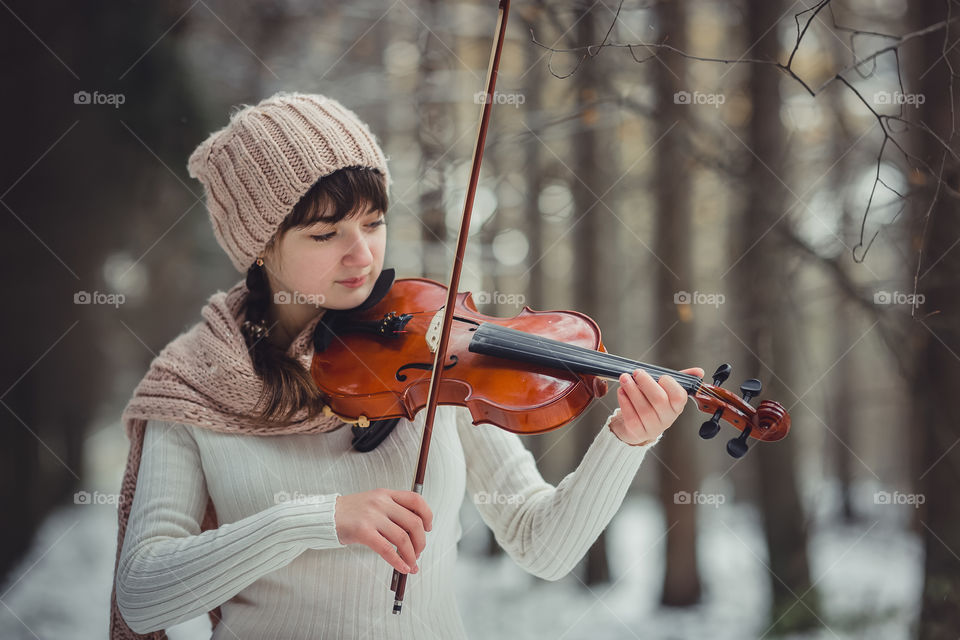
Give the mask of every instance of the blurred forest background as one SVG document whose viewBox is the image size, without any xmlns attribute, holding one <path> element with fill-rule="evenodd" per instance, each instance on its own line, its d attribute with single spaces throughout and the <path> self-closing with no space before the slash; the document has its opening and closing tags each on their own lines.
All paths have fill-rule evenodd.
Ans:
<svg viewBox="0 0 960 640">
<path fill-rule="evenodd" d="M 958 155 L 954 85 L 960 11 L 957 0 L 515 1 L 512 6 L 461 289 L 479 292 L 482 312 L 510 317 L 523 309 L 577 309 L 598 320 L 610 352 L 672 368 L 734 366 L 727 389 L 755 376 L 766 385 L 759 397 L 782 401 L 793 417 L 791 436 L 776 444 L 757 443 L 738 461 L 724 451 L 731 427 L 710 441 L 696 435 L 706 416 L 688 409 L 648 457 L 621 512 L 575 573 L 556 584 L 539 583 L 500 555 L 469 501 L 465 503 L 460 608 L 474 637 L 951 638 L 960 637 L 960 423 L 945 403 L 960 387 Z M 358 112 L 384 144 L 394 174 L 387 261 L 400 275 L 448 280 L 497 12 L 496 2 L 422 0 L 85 2 L 7 0 L 0 11 L 5 152 L 0 160 L 0 247 L 7 267 L 0 389 L 2 543 L 0 547 L 0 635 L 4 638 L 105 637 L 116 539 L 116 497 L 128 447 L 118 416 L 159 349 L 196 321 L 206 298 L 240 279 L 214 241 L 198 183 L 186 175 L 187 155 L 239 105 L 256 102 L 278 90 L 325 93 Z M 572 470 L 617 401 L 612 391 L 570 427 L 525 440 L 552 484 Z M 201 620 L 178 637 L 204 637 Z"/>
</svg>

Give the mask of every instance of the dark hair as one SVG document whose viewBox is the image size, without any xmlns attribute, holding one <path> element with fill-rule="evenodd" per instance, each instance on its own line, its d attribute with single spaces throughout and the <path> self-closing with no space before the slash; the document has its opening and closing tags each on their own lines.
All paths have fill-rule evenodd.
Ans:
<svg viewBox="0 0 960 640">
<path fill-rule="evenodd" d="M 356 167 L 350 167 L 338 170 L 318 180 L 293 208 L 280 225 L 271 244 L 289 230 L 310 225 L 332 209 L 332 216 L 324 216 L 324 221 L 335 222 L 365 213 L 370 206 L 385 213 L 388 205 L 387 186 L 384 174 L 377 169 Z M 255 373 L 263 380 L 262 392 L 256 407 L 260 412 L 257 417 L 267 421 L 289 423 L 294 415 L 302 408 L 308 409 L 308 419 L 318 415 L 322 410 L 324 402 L 309 373 L 296 361 L 264 337 L 259 339 L 245 333 L 245 341 L 250 352 Z M 246 286 L 250 290 L 244 318 L 254 324 L 266 321 L 272 296 L 265 268 L 254 264 L 249 267 L 246 277 Z"/>
</svg>

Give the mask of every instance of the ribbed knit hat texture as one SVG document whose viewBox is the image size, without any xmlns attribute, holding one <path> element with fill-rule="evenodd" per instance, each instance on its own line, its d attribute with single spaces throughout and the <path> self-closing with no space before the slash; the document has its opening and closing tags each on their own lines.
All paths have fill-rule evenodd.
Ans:
<svg viewBox="0 0 960 640">
<path fill-rule="evenodd" d="M 228 125 L 212 134 L 193 151 L 188 162 L 189 174 L 204 185 L 207 206 L 216 238 L 238 271 L 245 272 L 270 241 L 284 218 L 319 179 L 340 169 L 350 167 L 376 168 L 384 174 L 388 189 L 391 183 L 386 157 L 368 127 L 351 111 L 335 100 L 321 95 L 279 92 L 254 106 L 246 106 L 232 115 Z"/>
</svg>

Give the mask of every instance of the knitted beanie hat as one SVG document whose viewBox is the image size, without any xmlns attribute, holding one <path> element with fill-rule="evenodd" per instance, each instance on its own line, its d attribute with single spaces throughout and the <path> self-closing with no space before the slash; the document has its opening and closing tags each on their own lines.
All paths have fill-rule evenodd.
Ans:
<svg viewBox="0 0 960 640">
<path fill-rule="evenodd" d="M 193 151 L 188 162 L 189 174 L 204 185 L 207 206 L 217 241 L 240 272 L 245 272 L 270 241 L 284 218 L 319 179 L 340 169 L 350 167 L 373 168 L 383 172 L 388 189 L 391 182 L 385 155 L 367 126 L 351 111 L 334 100 L 321 95 L 279 92 L 254 106 L 246 106 L 232 115 L 229 124 L 212 134 Z"/>
</svg>

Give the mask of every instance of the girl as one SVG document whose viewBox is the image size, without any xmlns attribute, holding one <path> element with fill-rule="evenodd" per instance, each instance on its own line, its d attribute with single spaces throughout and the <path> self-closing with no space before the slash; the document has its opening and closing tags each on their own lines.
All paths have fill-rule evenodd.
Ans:
<svg viewBox="0 0 960 640">
<path fill-rule="evenodd" d="M 656 382 L 640 369 L 621 378 L 617 408 L 601 428 L 577 469 L 555 487 L 543 481 L 533 458 L 516 435 L 487 424 L 474 425 L 466 407 L 438 406 L 424 494 L 395 489 L 409 485 L 419 450 L 424 414 L 343 430 L 344 422 L 321 412 L 323 404 L 308 372 L 313 353 L 333 340 L 341 313 L 377 303 L 393 281 L 393 270 L 383 268 L 386 241 L 385 218 L 390 177 L 385 156 L 365 124 L 337 102 L 323 96 L 281 93 L 234 114 L 227 126 L 211 135 L 190 155 L 189 171 L 202 182 L 216 239 L 244 278 L 228 291 L 215 293 L 201 311 L 203 319 L 164 348 L 139 384 L 122 417 L 131 445 L 123 483 L 110 638 L 164 638 L 163 629 L 208 611 L 214 626 L 212 638 L 466 638 L 455 599 L 454 568 L 461 531 L 458 515 L 466 493 L 507 553 L 529 573 L 553 581 L 569 573 L 615 514 L 645 454 L 683 410 L 688 394 L 668 375 Z M 390 567 L 409 574 L 403 615 L 391 615 Z"/>
</svg>

